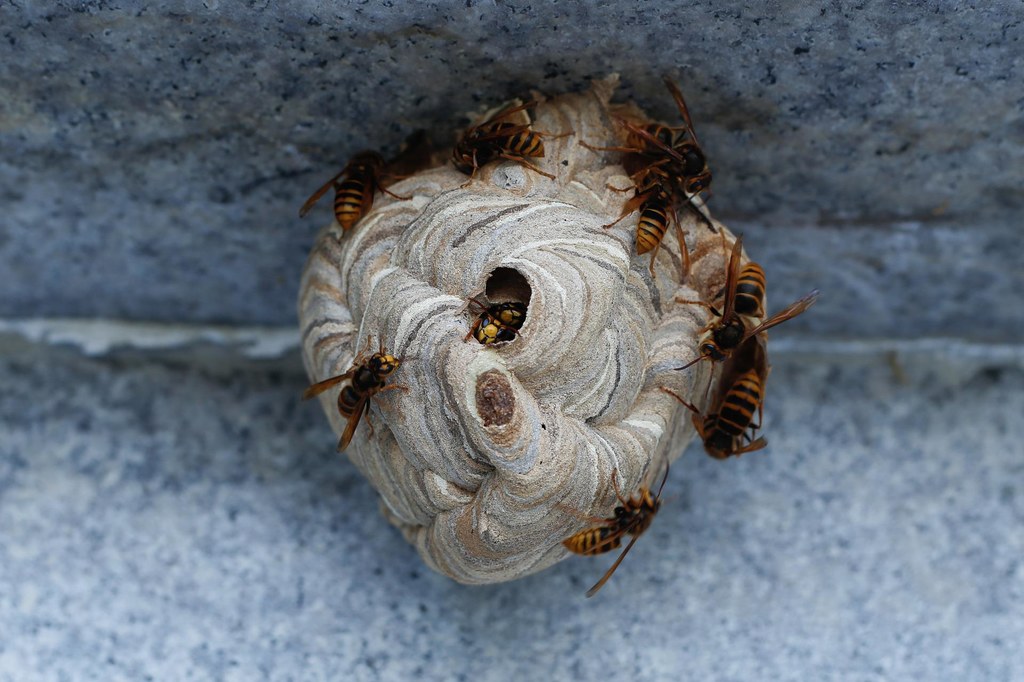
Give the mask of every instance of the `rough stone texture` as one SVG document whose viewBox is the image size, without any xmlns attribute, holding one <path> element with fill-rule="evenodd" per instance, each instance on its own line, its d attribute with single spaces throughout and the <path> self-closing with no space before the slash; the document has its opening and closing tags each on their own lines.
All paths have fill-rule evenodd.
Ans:
<svg viewBox="0 0 1024 682">
<path fill-rule="evenodd" d="M 716 177 L 713 207 L 718 217 L 762 227 L 758 240 L 784 244 L 755 254 L 786 292 L 819 286 L 825 294 L 815 313 L 796 323 L 807 332 L 833 335 L 938 333 L 1021 338 L 1021 316 L 989 292 L 1024 289 L 1018 254 L 1019 215 L 1024 205 L 1024 74 L 1019 13 L 1011 4 L 889 3 L 718 2 L 708 5 L 609 3 L 467 3 L 317 2 L 229 4 L 9 3 L 0 4 L 0 286 L 0 317 L 81 316 L 260 324 L 290 324 L 301 264 L 328 208 L 300 223 L 295 210 L 352 153 L 368 145 L 390 151 L 415 127 L 427 124 L 443 142 L 466 111 L 535 87 L 553 93 L 582 88 L 588 78 L 620 71 L 624 95 L 669 119 L 676 114 L 657 77 L 675 75 L 684 88 Z M 854 296 L 873 311 L 868 328 L 850 310 Z"/>
<path fill-rule="evenodd" d="M 0 665 L 3 682 L 59 679 L 398 680 L 608 679 L 779 680 L 945 680 L 997 682 L 1024 679 L 1019 643 L 1024 640 L 1024 469 L 1019 454 L 1024 432 L 1024 374 L 1020 366 L 954 365 L 919 355 L 896 367 L 877 356 L 831 358 L 776 356 L 766 406 L 768 450 L 725 463 L 710 460 L 695 446 L 672 468 L 661 513 L 609 584 L 591 601 L 582 594 L 612 560 L 577 558 L 519 582 L 469 588 L 432 573 L 376 510 L 375 495 L 353 468 L 333 451 L 333 438 L 315 406 L 297 400 L 305 381 L 296 356 L 278 365 L 207 363 L 210 369 L 119 358 L 87 359 L 34 347 L 6 348 L 0 362 Z"/>
<path fill-rule="evenodd" d="M 735 232 L 744 234 L 745 249 L 767 270 L 770 311 L 777 310 L 813 288 L 821 289 L 822 297 L 812 310 L 784 325 L 770 335 L 795 337 L 823 334 L 835 337 L 914 339 L 925 337 L 951 337 L 986 342 L 1024 342 L 1024 305 L 1017 305 L 1015 292 L 1024 291 L 1021 224 L 996 229 L 905 223 L 882 226 L 849 225 L 834 229 L 799 226 L 774 226 L 764 229 L 760 224 L 732 223 Z"/>
</svg>

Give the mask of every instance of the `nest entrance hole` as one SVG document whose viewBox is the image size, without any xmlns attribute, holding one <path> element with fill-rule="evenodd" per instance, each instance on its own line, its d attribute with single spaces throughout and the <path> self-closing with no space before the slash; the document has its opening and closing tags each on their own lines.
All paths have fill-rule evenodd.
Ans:
<svg viewBox="0 0 1024 682">
<path fill-rule="evenodd" d="M 470 310 L 479 309 L 472 324 L 470 333 L 467 337 L 475 335 L 477 341 L 483 344 L 501 344 L 513 341 L 526 320 L 532 291 L 527 281 L 520 272 L 511 268 L 499 267 L 489 274 L 483 294 L 483 298 L 471 298 Z"/>
<path fill-rule="evenodd" d="M 524 276 L 513 268 L 500 267 L 492 271 L 485 286 L 485 296 L 492 303 L 502 303 L 510 301 L 517 301 L 521 303 L 528 309 L 532 292 L 529 284 Z"/>
</svg>

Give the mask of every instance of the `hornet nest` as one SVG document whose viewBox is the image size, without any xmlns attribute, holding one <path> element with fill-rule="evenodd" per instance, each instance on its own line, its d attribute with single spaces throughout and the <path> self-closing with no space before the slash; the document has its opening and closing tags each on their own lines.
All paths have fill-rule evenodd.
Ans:
<svg viewBox="0 0 1024 682">
<path fill-rule="evenodd" d="M 388 186 L 402 200 L 378 193 L 373 209 L 346 233 L 335 221 L 319 234 L 303 274 L 298 307 L 305 365 L 312 382 L 345 373 L 365 348 L 383 348 L 403 361 L 388 381 L 407 388 L 373 395 L 369 412 L 347 448 L 347 455 L 381 495 L 383 512 L 432 568 L 460 582 L 475 584 L 512 580 L 548 567 L 569 555 L 562 541 L 614 507 L 613 471 L 624 494 L 656 485 L 668 463 L 678 457 L 695 433 L 689 412 L 659 387 L 665 386 L 703 408 L 713 363 L 701 361 L 685 372 L 673 371 L 697 356 L 697 340 L 709 317 L 705 310 L 675 298 L 711 300 L 724 284 L 726 252 L 722 237 L 689 210 L 678 211 L 690 253 L 690 271 L 680 285 L 683 262 L 673 230 L 667 232 L 650 273 L 648 255 L 635 255 L 636 218 L 631 216 L 606 229 L 602 227 L 619 217 L 632 185 L 615 152 L 596 152 L 580 145 L 621 146 L 620 131 L 610 115 L 609 101 L 618 78 L 595 82 L 590 92 L 560 96 L 536 105 L 534 129 L 573 135 L 545 137 L 546 156 L 529 160 L 556 178 L 550 179 L 510 160 L 482 164 L 471 181 L 448 162 L 417 173 Z M 483 298 L 488 305 L 518 300 L 526 309 L 525 320 L 512 342 L 485 345 L 466 333 L 480 313 L 470 299 Z M 347 426 L 331 389 L 319 397 L 334 430 L 340 434 Z"/>
</svg>

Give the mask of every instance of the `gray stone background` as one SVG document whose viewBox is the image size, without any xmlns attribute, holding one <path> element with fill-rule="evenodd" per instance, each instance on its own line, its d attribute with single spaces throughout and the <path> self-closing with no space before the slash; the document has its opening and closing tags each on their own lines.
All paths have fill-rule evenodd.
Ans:
<svg viewBox="0 0 1024 682">
<path fill-rule="evenodd" d="M 705 3 L 549 2 L 42 3 L 0 1 L 0 463 L 0 679 L 424 679 L 1021 680 L 1024 621 L 1024 422 L 1024 314 L 1020 225 L 1024 199 L 1024 17 L 1016 2 L 709 2 Z M 294 346 L 294 301 L 301 264 L 329 208 L 299 221 L 296 208 L 354 152 L 368 146 L 390 151 L 415 127 L 449 140 L 468 112 L 535 88 L 556 95 L 614 71 L 622 75 L 622 94 L 669 121 L 676 115 L 659 77 L 668 73 L 682 85 L 715 174 L 712 210 L 741 232 L 766 272 L 777 305 L 818 286 L 823 296 L 813 311 L 772 334 L 774 367 L 765 416 L 770 450 L 722 465 L 693 450 L 673 469 L 660 519 L 596 600 L 581 597 L 608 562 L 577 559 L 515 584 L 467 589 L 429 572 L 377 512 L 373 492 L 333 450 L 333 439 L 318 410 L 295 400 L 305 382 Z"/>
<path fill-rule="evenodd" d="M 590 78 L 620 72 L 623 98 L 633 97 L 667 121 L 678 116 L 659 78 L 668 73 L 682 85 L 715 174 L 713 210 L 746 233 L 781 302 L 817 285 L 824 293 L 815 315 L 793 322 L 794 329 L 826 336 L 963 336 L 990 341 L 1021 337 L 1024 306 L 996 305 L 1001 293 L 1024 290 L 1018 235 L 1024 192 L 1024 29 L 1018 3 L 918 3 L 902 8 L 889 2 L 544 3 L 316 2 L 229 4 L 5 3 L 2 7 L 0 134 L 0 182 L 4 207 L 0 260 L 5 286 L 0 316 L 84 316 L 241 324 L 291 324 L 299 270 L 314 234 L 329 214 L 326 204 L 304 222 L 297 218 L 297 206 L 353 153 L 367 146 L 392 151 L 411 130 L 425 126 L 441 141 L 453 135 L 466 112 L 536 88 L 552 93 L 584 88 Z"/>
</svg>

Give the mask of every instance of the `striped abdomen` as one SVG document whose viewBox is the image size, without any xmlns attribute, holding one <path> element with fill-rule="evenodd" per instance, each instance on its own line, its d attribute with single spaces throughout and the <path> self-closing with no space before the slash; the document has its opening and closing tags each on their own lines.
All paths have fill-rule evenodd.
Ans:
<svg viewBox="0 0 1024 682">
<path fill-rule="evenodd" d="M 382 386 L 384 382 L 376 376 L 371 369 L 364 365 L 358 369 L 352 378 L 350 383 L 344 386 L 340 391 L 337 402 L 339 413 L 346 418 L 352 415 L 366 395 L 372 388 Z"/>
<path fill-rule="evenodd" d="M 757 318 L 763 318 L 765 314 L 764 309 L 764 304 L 766 283 L 764 271 L 757 263 L 749 262 L 741 270 L 738 277 L 734 302 L 734 308 L 736 313 Z"/>
<path fill-rule="evenodd" d="M 342 388 L 339 394 L 337 402 L 339 413 L 346 418 L 350 417 L 355 411 L 364 394 L 354 389 L 352 385 L 347 385 Z"/>
<path fill-rule="evenodd" d="M 714 421 L 713 428 L 717 431 L 724 432 L 733 438 L 742 436 L 754 421 L 754 416 L 761 404 L 763 399 L 760 377 L 755 370 L 751 370 L 738 377 L 726 394 L 717 415 L 713 415 L 708 419 Z"/>
<path fill-rule="evenodd" d="M 373 183 L 371 177 L 366 172 L 356 172 L 349 175 L 336 185 L 334 205 L 335 218 L 344 230 L 350 230 L 372 206 L 373 198 Z"/>
<path fill-rule="evenodd" d="M 615 526 L 604 526 L 585 530 L 563 541 L 563 545 L 576 554 L 587 555 L 595 555 L 607 552 L 619 547 L 621 543 L 621 534 Z"/>
<path fill-rule="evenodd" d="M 530 157 L 544 157 L 545 153 L 543 142 L 540 136 L 527 129 L 519 132 L 509 137 L 503 145 L 504 151 L 516 155 Z"/>
<path fill-rule="evenodd" d="M 668 204 L 663 193 L 658 192 L 642 205 L 637 227 L 636 244 L 638 254 L 644 254 L 655 248 L 664 237 L 668 223 Z"/>
</svg>

